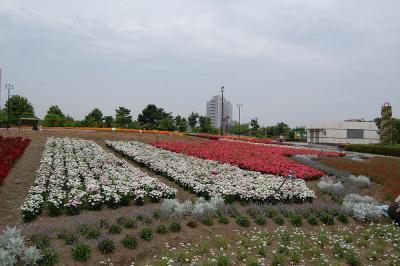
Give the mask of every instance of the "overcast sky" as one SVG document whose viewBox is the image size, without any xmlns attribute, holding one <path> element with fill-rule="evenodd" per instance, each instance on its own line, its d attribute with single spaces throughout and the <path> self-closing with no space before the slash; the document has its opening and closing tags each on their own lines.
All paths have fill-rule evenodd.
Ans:
<svg viewBox="0 0 400 266">
<path fill-rule="evenodd" d="M 43 117 L 51 104 L 58 104 L 64 112 L 80 120 L 94 107 L 98 107 L 107 115 L 114 115 L 115 106 L 125 106 L 133 110 L 134 117 L 150 102 L 176 114 L 187 115 L 193 110 L 205 115 L 206 101 L 219 92 L 222 85 L 226 88 L 225 95 L 235 107 L 238 102 L 243 104 L 242 121 L 257 117 L 263 125 L 284 121 L 293 126 L 315 121 L 329 121 L 357 118 L 373 119 L 379 115 L 382 103 L 388 101 L 392 104 L 395 117 L 400 115 L 400 0 L 299 0 L 285 1 L 201 0 L 195 1 L 71 0 L 42 0 L 38 1 L 0 0 L 0 67 L 3 72 L 3 83 L 13 83 L 16 88 L 13 93 L 25 96 L 33 103 L 38 117 Z M 2 88 L 2 104 L 6 93 Z M 236 107 L 233 119 L 237 119 Z"/>
</svg>

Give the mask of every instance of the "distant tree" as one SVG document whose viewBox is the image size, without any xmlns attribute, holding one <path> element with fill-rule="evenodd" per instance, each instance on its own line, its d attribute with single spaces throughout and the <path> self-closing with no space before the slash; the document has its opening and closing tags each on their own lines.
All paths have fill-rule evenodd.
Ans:
<svg viewBox="0 0 400 266">
<path fill-rule="evenodd" d="M 121 128 L 128 128 L 132 122 L 132 117 L 130 114 L 131 110 L 128 109 L 124 107 L 119 107 L 119 108 L 114 111 L 116 111 L 115 122 L 115 126 Z"/>
<path fill-rule="evenodd" d="M 14 124 L 18 123 L 18 121 L 22 118 L 30 118 L 35 116 L 34 111 L 34 109 L 31 103 L 25 97 L 17 95 L 14 95 L 6 102 L 5 107 L 5 111 L 7 115 L 8 106 L 10 106 L 10 122 Z"/>
<path fill-rule="evenodd" d="M 260 127 L 260 126 L 257 119 L 252 119 L 250 122 L 250 126 L 253 133 L 253 134 L 257 134 L 257 132 Z"/>
<path fill-rule="evenodd" d="M 381 117 L 378 117 L 373 120 L 378 128 L 379 130 L 381 126 L 381 121 L 382 121 Z"/>
<path fill-rule="evenodd" d="M 6 121 L 7 119 L 7 115 L 5 109 L 0 109 L 0 122 L 2 123 Z"/>
<path fill-rule="evenodd" d="M 165 116 L 165 117 L 161 119 L 157 125 L 157 129 L 159 130 L 166 131 L 174 131 L 175 129 L 175 122 L 173 116 L 170 114 L 169 114 Z"/>
<path fill-rule="evenodd" d="M 155 105 L 153 104 L 149 104 L 141 111 L 143 112 L 138 115 L 138 121 L 141 126 L 145 129 L 150 129 L 150 130 L 158 128 L 162 126 L 160 124 L 162 120 L 167 117 L 170 116 L 172 117 L 171 113 L 167 113 L 163 108 L 159 108 Z M 163 126 L 165 126 L 166 121 L 164 121 Z"/>
<path fill-rule="evenodd" d="M 199 131 L 203 133 L 210 133 L 212 129 L 212 125 L 211 120 L 209 117 L 205 116 L 199 116 Z"/>
<path fill-rule="evenodd" d="M 135 129 L 139 129 L 143 128 L 141 127 L 139 122 L 137 120 L 133 120 L 135 121 L 131 121 L 133 122 L 131 123 L 129 128 Z"/>
<path fill-rule="evenodd" d="M 66 118 L 64 114 L 58 105 L 54 105 L 50 107 L 49 108 L 46 115 L 43 120 L 43 124 L 44 126 L 53 127 L 61 127 L 65 126 L 65 122 Z"/>
<path fill-rule="evenodd" d="M 240 124 L 240 134 L 243 136 L 247 135 L 249 131 L 249 124 L 247 123 L 243 123 L 245 124 Z M 237 122 L 230 127 L 229 132 L 233 133 L 231 134 L 239 135 L 239 123 Z"/>
<path fill-rule="evenodd" d="M 95 108 L 85 117 L 84 121 L 84 125 L 88 127 L 102 127 L 103 125 L 103 113 L 97 108 Z"/>
<path fill-rule="evenodd" d="M 289 133 L 290 129 L 290 128 L 286 123 L 282 122 L 278 123 L 277 123 L 275 131 L 276 136 L 283 135 L 285 135 Z"/>
<path fill-rule="evenodd" d="M 186 132 L 187 131 L 188 123 L 186 119 L 187 118 L 182 117 L 179 115 L 178 114 L 175 118 L 175 127 L 178 131 L 182 132 Z"/>
<path fill-rule="evenodd" d="M 65 125 L 66 127 L 81 126 L 80 122 L 79 121 L 75 121 L 70 115 L 66 115 L 65 118 Z"/>
<path fill-rule="evenodd" d="M 108 128 L 112 128 L 114 124 L 114 120 L 113 116 L 104 116 L 103 119 L 104 123 L 104 127 Z"/>
<path fill-rule="evenodd" d="M 191 131 L 195 131 L 196 127 L 198 123 L 199 114 L 197 113 L 191 112 L 191 113 L 188 118 L 188 124 L 191 129 Z"/>
</svg>

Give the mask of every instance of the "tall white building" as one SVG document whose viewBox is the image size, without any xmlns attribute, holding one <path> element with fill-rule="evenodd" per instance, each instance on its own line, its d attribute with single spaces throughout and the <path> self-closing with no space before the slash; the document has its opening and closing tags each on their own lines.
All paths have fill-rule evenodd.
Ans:
<svg viewBox="0 0 400 266">
<path fill-rule="evenodd" d="M 216 95 L 209 101 L 207 101 L 207 109 L 206 114 L 211 120 L 213 127 L 220 129 L 221 125 L 222 106 L 222 99 L 221 95 Z M 233 108 L 231 103 L 224 97 L 224 128 L 226 128 L 231 124 Z"/>
</svg>

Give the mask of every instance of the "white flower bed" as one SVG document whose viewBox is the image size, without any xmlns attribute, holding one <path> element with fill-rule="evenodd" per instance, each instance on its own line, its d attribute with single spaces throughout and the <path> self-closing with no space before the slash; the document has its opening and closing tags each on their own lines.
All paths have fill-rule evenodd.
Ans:
<svg viewBox="0 0 400 266">
<path fill-rule="evenodd" d="M 83 208 L 96 209 L 101 208 L 102 204 L 107 204 L 112 207 L 128 203 L 131 199 L 141 201 L 146 197 L 156 200 L 160 198 L 169 198 L 175 196 L 176 190 L 148 175 L 112 154 L 105 151 L 93 141 L 68 138 L 49 138 L 46 143 L 41 162 L 32 186 L 26 199 L 21 208 L 24 220 L 30 220 L 39 215 L 45 205 L 49 208 L 49 215 L 57 215 L 64 209 L 73 214 Z"/>
<path fill-rule="evenodd" d="M 315 193 L 307 187 L 304 180 L 298 179 L 292 181 L 288 180 L 282 187 L 279 192 L 276 192 L 284 179 L 283 177 L 271 175 L 267 175 L 251 171 L 243 170 L 235 166 L 220 163 L 213 161 L 200 159 L 180 154 L 157 148 L 147 144 L 136 142 L 106 141 L 107 145 L 112 148 L 137 162 L 145 165 L 152 170 L 162 174 L 172 179 L 182 186 L 189 189 L 199 195 L 211 197 L 221 196 L 230 201 L 234 199 L 264 201 L 272 199 L 282 201 L 291 200 L 304 201 L 310 199 L 315 198 Z"/>
</svg>

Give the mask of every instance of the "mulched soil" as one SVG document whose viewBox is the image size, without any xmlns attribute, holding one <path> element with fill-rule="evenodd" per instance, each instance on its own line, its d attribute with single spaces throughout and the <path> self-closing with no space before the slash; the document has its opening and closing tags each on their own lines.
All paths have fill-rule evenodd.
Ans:
<svg viewBox="0 0 400 266">
<path fill-rule="evenodd" d="M 182 220 L 182 231 L 178 233 L 169 233 L 163 237 L 154 232 L 154 239 L 150 241 L 139 240 L 138 247 L 133 250 L 122 247 L 121 240 L 126 233 L 137 235 L 138 229 L 126 229 L 119 235 L 109 235 L 103 230 L 101 238 L 106 236 L 115 239 L 116 249 L 112 255 L 102 255 L 97 249 L 97 244 L 100 240 L 88 240 L 81 238 L 92 247 L 92 254 L 90 260 L 86 263 L 75 263 L 71 257 L 71 247 L 66 245 L 55 237 L 56 229 L 64 229 L 75 232 L 78 225 L 84 223 L 93 225 L 100 219 L 106 219 L 113 224 L 118 216 L 134 217 L 138 214 L 151 215 L 154 209 L 159 207 L 160 203 L 147 203 L 142 206 L 133 205 L 119 208 L 115 210 L 104 208 L 99 211 L 92 211 L 84 210 L 77 216 L 69 216 L 63 215 L 56 217 L 40 216 L 34 221 L 30 223 L 23 223 L 18 209 L 22 204 L 33 181 L 33 176 L 39 165 L 46 139 L 51 136 L 62 137 L 73 137 L 93 140 L 109 151 L 105 146 L 104 140 L 134 140 L 148 143 L 159 139 L 170 140 L 197 141 L 202 139 L 191 137 L 133 133 L 94 132 L 63 130 L 42 131 L 36 132 L 28 130 L 12 130 L 8 131 L 0 130 L 0 136 L 23 136 L 32 140 L 22 157 L 18 161 L 8 175 L 0 189 L 0 231 L 7 226 L 17 225 L 26 236 L 40 232 L 48 234 L 53 238 L 52 245 L 60 254 L 59 265 L 98 265 L 101 260 L 105 261 L 109 258 L 117 265 L 129 265 L 130 259 L 142 260 L 147 259 L 159 253 L 167 241 L 172 247 L 182 242 L 196 242 L 209 236 L 220 234 L 228 236 L 235 234 L 234 229 L 242 229 L 232 219 L 229 225 L 219 225 L 215 220 L 213 226 L 209 227 L 200 224 L 195 230 L 185 226 L 186 222 Z M 155 174 L 145 169 L 140 169 L 158 178 L 167 184 L 178 189 L 177 198 L 182 201 L 188 199 L 195 200 L 196 196 L 184 190 L 164 177 Z M 332 203 L 330 197 L 317 193 L 318 198 L 316 202 Z M 263 227 L 273 230 L 277 227 L 268 219 L 268 224 Z M 307 232 L 316 229 L 305 223 L 303 230 Z M 317 180 L 306 183 L 316 191 Z M 379 193 L 381 186 L 375 186 L 371 189 L 371 193 Z M 244 213 L 247 207 L 236 203 L 237 208 Z M 347 227 L 358 226 L 353 220 Z M 334 226 L 330 227 L 330 230 L 336 230 L 339 222 Z M 154 229 L 159 222 L 150 226 Z M 138 230 L 146 226 L 140 225 Z M 135 166 L 139 167 L 134 163 L 127 160 Z"/>
</svg>

